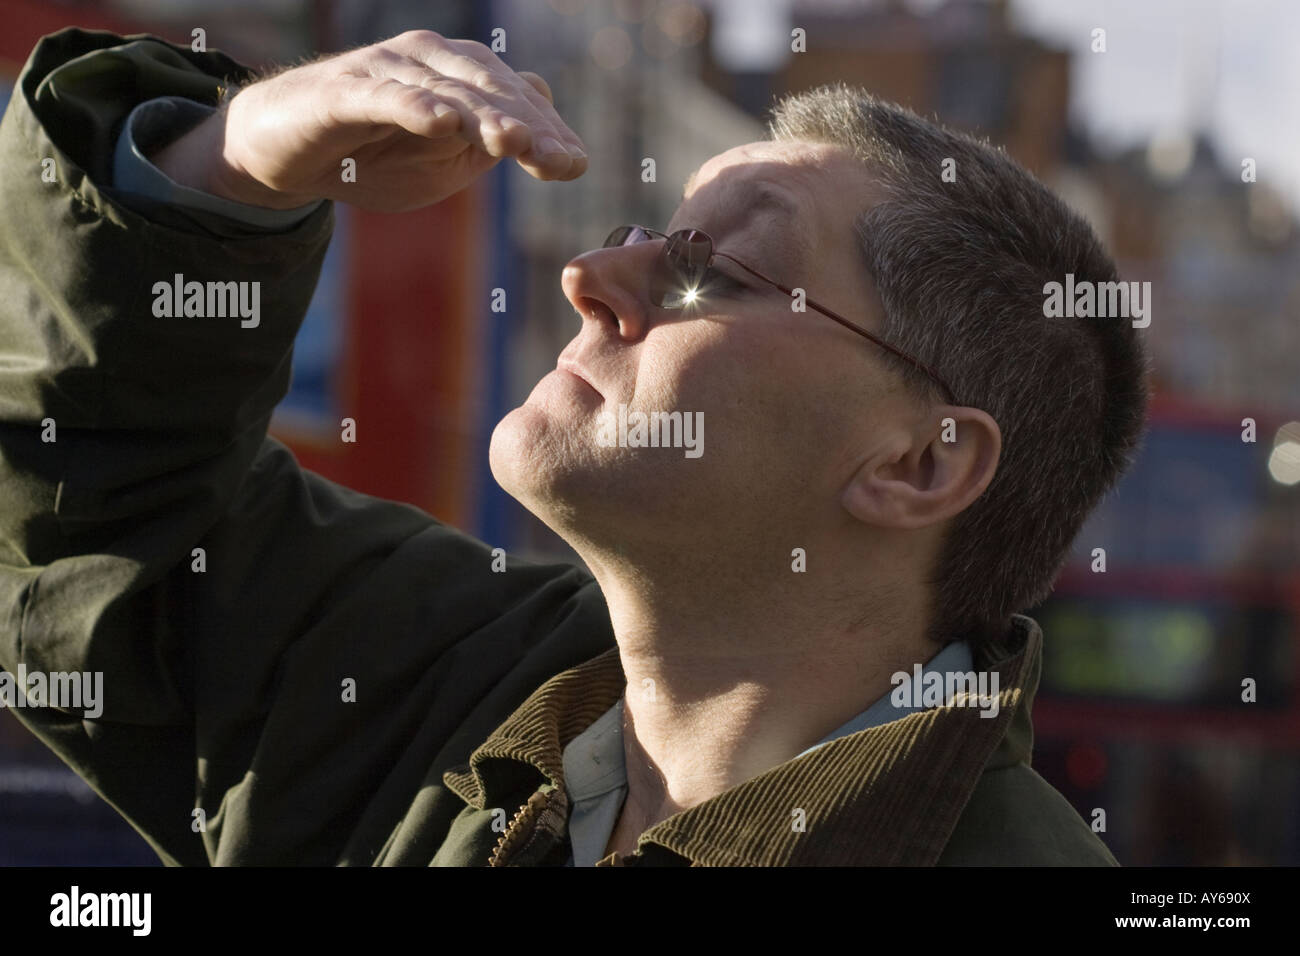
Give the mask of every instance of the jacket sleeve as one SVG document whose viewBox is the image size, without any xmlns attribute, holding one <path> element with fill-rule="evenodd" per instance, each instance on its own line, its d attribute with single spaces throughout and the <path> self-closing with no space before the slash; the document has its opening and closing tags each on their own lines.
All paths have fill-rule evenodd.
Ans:
<svg viewBox="0 0 1300 956">
<path fill-rule="evenodd" d="M 102 674 L 101 714 L 46 706 L 14 713 L 127 818 L 168 863 L 333 863 L 394 767 L 412 763 L 411 738 L 437 754 L 483 698 L 518 677 L 520 660 L 534 660 L 532 674 L 564 669 L 610 646 L 599 611 L 573 617 L 573 603 L 595 590 L 588 575 L 571 567 L 516 564 L 493 574 L 488 547 L 412 507 L 363 496 L 300 469 L 286 447 L 266 435 L 271 412 L 288 388 L 292 342 L 309 303 L 331 233 L 332 208 L 328 202 L 286 233 L 260 234 L 201 211 L 127 205 L 108 186 L 113 148 L 124 119 L 139 102 L 169 94 L 214 103 L 222 77 L 245 80 L 247 71 L 219 53 L 197 53 L 150 38 L 71 29 L 44 38 L 30 55 L 0 128 L 0 547 L 0 668 Z M 259 283 L 261 320 L 155 316 L 153 286 L 179 274 L 187 281 Z M 559 648 L 554 623 L 571 618 L 593 624 Z M 519 699 L 537 686 L 524 680 L 508 692 Z"/>
</svg>

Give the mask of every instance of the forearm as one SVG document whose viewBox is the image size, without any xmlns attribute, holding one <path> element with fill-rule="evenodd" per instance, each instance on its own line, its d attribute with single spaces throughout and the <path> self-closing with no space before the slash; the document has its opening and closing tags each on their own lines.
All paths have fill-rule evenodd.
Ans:
<svg viewBox="0 0 1300 956">
<path fill-rule="evenodd" d="M 288 387 L 290 351 L 329 241 L 332 219 L 327 203 L 288 233 L 233 240 L 149 221 L 122 204 L 107 186 L 112 148 L 108 136 L 76 138 L 80 128 L 116 129 L 135 104 L 120 90 L 192 91 L 216 77 L 180 75 L 161 46 L 135 42 L 97 52 L 81 49 L 106 42 L 98 36 L 62 37 L 39 45 L 31 62 L 49 74 L 18 86 L 0 137 L 0 166 L 41 171 L 43 157 L 55 158 L 56 181 L 18 174 L 0 179 L 5 239 L 0 245 L 0 516 L 0 604 L 17 614 L 0 629 L 0 666 L 54 652 L 66 664 L 100 637 L 100 650 L 130 639 L 131 625 L 158 612 L 147 592 L 178 568 L 188 568 L 191 549 L 229 505 L 258 451 L 272 410 Z M 207 315 L 209 282 L 248 291 L 242 303 L 256 306 L 256 322 L 230 314 Z M 162 621 L 139 679 L 149 684 L 167 634 L 182 622 Z M 178 275 L 182 290 L 199 283 L 198 310 L 175 309 Z M 158 719 L 174 703 L 140 693 L 137 704 Z M 78 63 L 65 88 L 55 75 L 62 62 Z M 141 689 L 125 678 L 110 688 L 110 697 Z M 95 57 L 103 55 L 102 75 L 96 75 Z"/>
</svg>

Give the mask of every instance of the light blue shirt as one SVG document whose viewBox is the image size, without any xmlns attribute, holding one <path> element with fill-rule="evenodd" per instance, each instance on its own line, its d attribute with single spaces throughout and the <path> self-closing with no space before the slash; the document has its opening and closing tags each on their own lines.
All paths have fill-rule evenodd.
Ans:
<svg viewBox="0 0 1300 956">
<path fill-rule="evenodd" d="M 627 791 L 627 783 L 622 734 L 623 720 L 623 703 L 621 699 L 563 749 L 563 769 L 566 788 L 571 804 L 568 826 L 572 849 L 568 866 L 592 866 L 606 855 L 605 849 L 616 825 Z M 838 738 L 896 720 L 926 708 L 915 702 L 908 706 L 896 706 L 887 693 L 865 710 L 833 731 L 816 744 L 797 755 L 797 759 Z M 923 667 L 922 674 L 972 671 L 972 653 L 967 642 L 956 641 L 948 644 Z"/>
</svg>

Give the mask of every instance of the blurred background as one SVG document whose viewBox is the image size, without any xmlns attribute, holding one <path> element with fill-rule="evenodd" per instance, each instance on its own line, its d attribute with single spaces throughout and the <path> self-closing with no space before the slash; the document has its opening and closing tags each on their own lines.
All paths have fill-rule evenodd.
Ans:
<svg viewBox="0 0 1300 956">
<path fill-rule="evenodd" d="M 1124 279 L 1152 282 L 1154 318 L 1146 334 L 1155 366 L 1155 402 L 1139 462 L 1084 530 L 1053 598 L 1032 612 L 1046 631 L 1043 684 L 1034 708 L 1035 766 L 1091 824 L 1104 809 L 1103 839 L 1123 865 L 1300 865 L 1300 192 L 1300 6 L 1288 0 L 1166 0 L 1079 2 L 1072 0 L 340 0 L 119 0 L 97 3 L 0 0 L 0 105 L 38 37 L 66 26 L 149 33 L 186 45 L 200 26 L 209 45 L 253 66 L 366 44 L 417 26 L 488 43 L 503 28 L 507 64 L 541 73 L 592 157 L 589 173 L 573 183 L 535 183 L 512 163 L 499 165 L 479 186 L 434 208 L 390 217 L 336 206 L 338 224 L 323 277 L 295 352 L 293 389 L 277 413 L 273 432 L 292 446 L 304 466 L 368 493 L 407 501 L 525 558 L 575 558 L 565 545 L 497 488 L 487 469 L 487 441 L 496 422 L 527 395 L 580 325 L 558 284 L 562 265 L 624 222 L 666 225 L 688 174 L 711 155 L 763 136 L 762 115 L 774 95 L 841 78 L 1002 145 L 1089 219 L 1117 258 Z M 6 712 L 0 708 L 0 864 L 157 864 L 143 840 Z M 336 441 L 343 416 L 358 420 L 357 444 Z M 1106 549 L 1106 573 L 1091 571 L 1093 548 Z M 506 290 L 507 311 L 491 311 L 492 289 Z M 645 157 L 656 159 L 655 183 L 640 177 Z M 791 52 L 794 29 L 805 31 L 807 52 Z M 1243 680 L 1254 680 L 1256 700 L 1243 703 Z M 1243 441 L 1244 419 L 1255 422 L 1255 442 Z"/>
</svg>

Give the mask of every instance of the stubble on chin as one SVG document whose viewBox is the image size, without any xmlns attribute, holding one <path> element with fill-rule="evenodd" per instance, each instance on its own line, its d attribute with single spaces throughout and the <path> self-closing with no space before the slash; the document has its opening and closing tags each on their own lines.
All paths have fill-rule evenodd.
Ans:
<svg viewBox="0 0 1300 956">
<path fill-rule="evenodd" d="M 595 421 L 557 420 L 550 410 L 526 403 L 512 411 L 498 424 L 492 435 L 489 450 L 489 464 L 494 478 L 503 489 L 549 525 L 548 513 L 569 512 L 588 486 L 598 483 L 601 469 L 596 442 Z"/>
</svg>

